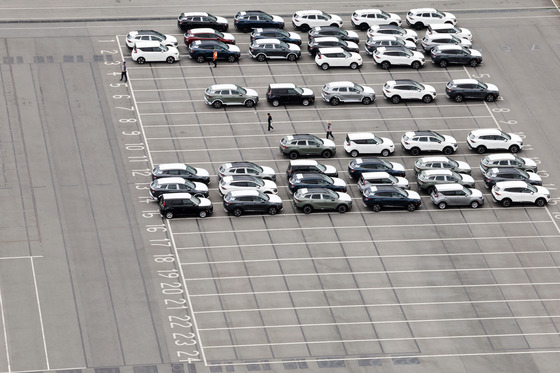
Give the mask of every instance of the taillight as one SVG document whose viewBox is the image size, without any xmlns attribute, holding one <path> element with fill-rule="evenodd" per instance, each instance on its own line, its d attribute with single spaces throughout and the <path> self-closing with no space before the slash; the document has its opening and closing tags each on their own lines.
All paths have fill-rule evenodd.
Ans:
<svg viewBox="0 0 560 373">
<path fill-rule="evenodd" d="M 365 180 L 362 180 L 362 185 L 365 185 Z"/>
<path fill-rule="evenodd" d="M 288 172 L 291 174 L 293 173 L 293 169 L 291 166 Z"/>
<path fill-rule="evenodd" d="M 322 57 L 319 53 L 318 58 L 319 59 L 323 58 Z"/>
</svg>

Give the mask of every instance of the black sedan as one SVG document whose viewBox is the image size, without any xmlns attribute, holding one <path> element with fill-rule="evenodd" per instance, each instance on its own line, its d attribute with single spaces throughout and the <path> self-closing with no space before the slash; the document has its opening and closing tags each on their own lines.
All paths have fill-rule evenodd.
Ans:
<svg viewBox="0 0 560 373">
<path fill-rule="evenodd" d="M 202 63 L 208 60 L 212 60 L 214 51 L 216 50 L 218 54 L 218 60 L 226 60 L 229 62 L 236 62 L 240 58 L 241 54 L 239 47 L 235 45 L 227 44 L 220 41 L 208 40 L 197 40 L 190 44 L 188 48 L 189 56 L 197 62 Z"/>
</svg>

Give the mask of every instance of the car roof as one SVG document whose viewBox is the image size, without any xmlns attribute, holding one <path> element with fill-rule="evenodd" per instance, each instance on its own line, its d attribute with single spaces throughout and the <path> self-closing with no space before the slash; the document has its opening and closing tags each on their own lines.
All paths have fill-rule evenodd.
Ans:
<svg viewBox="0 0 560 373">
<path fill-rule="evenodd" d="M 158 167 L 160 170 L 164 170 L 181 169 L 183 170 L 187 168 L 185 164 L 181 163 L 169 163 L 165 164 L 159 164 Z"/>
<path fill-rule="evenodd" d="M 300 179 L 304 178 L 309 179 L 317 179 L 319 178 L 324 179 L 325 177 L 325 175 L 318 173 L 298 173 L 294 175 L 296 179 Z"/>
<path fill-rule="evenodd" d="M 138 41 L 134 44 L 137 48 L 150 47 L 159 46 L 162 44 L 158 41 Z"/>
<path fill-rule="evenodd" d="M 402 28 L 396 25 L 386 24 L 384 25 L 375 25 L 370 28 L 374 30 L 391 29 L 402 29 Z"/>
<path fill-rule="evenodd" d="M 330 190 L 326 188 L 300 188 L 302 189 L 298 189 L 298 194 L 315 193 L 329 193 Z"/>
<path fill-rule="evenodd" d="M 193 44 L 198 46 L 201 45 L 206 45 L 204 46 L 211 45 L 226 45 L 227 47 L 227 44 L 217 40 L 197 40 L 192 43 Z"/>
<path fill-rule="evenodd" d="M 515 159 L 515 157 L 513 154 L 509 153 L 501 153 L 497 154 L 491 154 L 484 157 L 492 161 L 497 160 L 508 160 Z"/>
<path fill-rule="evenodd" d="M 414 9 L 410 9 L 410 12 L 416 13 L 417 12 L 427 12 L 438 11 L 434 8 L 418 8 Z"/>
<path fill-rule="evenodd" d="M 231 175 L 229 176 L 225 176 L 221 179 L 224 181 L 229 182 L 236 180 L 245 180 L 249 181 L 260 180 L 260 179 L 250 175 Z"/>
<path fill-rule="evenodd" d="M 454 79 L 450 81 L 450 83 L 452 82 L 456 84 L 477 84 L 479 83 L 478 80 L 474 79 Z"/>
<path fill-rule="evenodd" d="M 255 164 L 253 162 L 243 161 L 237 161 L 233 162 L 227 163 L 232 166 L 230 167 L 235 167 L 246 166 L 253 167 Z"/>
<path fill-rule="evenodd" d="M 319 48 L 319 51 L 322 53 L 329 53 L 344 52 L 344 49 L 340 47 L 331 47 L 327 48 Z"/>
<path fill-rule="evenodd" d="M 215 30 L 211 28 L 195 28 L 188 30 L 192 33 L 215 33 L 216 30 Z"/>
<path fill-rule="evenodd" d="M 434 30 L 439 29 L 447 29 L 454 28 L 455 26 L 450 24 L 444 23 L 446 24 L 431 24 L 427 26 Z"/>
<path fill-rule="evenodd" d="M 367 163 L 371 164 L 372 163 L 382 163 L 382 160 L 379 158 L 355 158 L 355 160 L 354 161 L 359 164 L 363 164 Z"/>
<path fill-rule="evenodd" d="M 503 132 L 498 129 L 494 128 L 487 128 L 485 129 L 480 129 L 472 130 L 471 133 L 479 136 L 483 135 L 494 134 L 500 134 Z"/>
<path fill-rule="evenodd" d="M 237 85 L 233 84 L 218 84 L 208 87 L 211 88 L 212 90 L 227 89 L 237 89 L 238 87 Z"/>
<path fill-rule="evenodd" d="M 349 133 L 348 132 L 347 137 L 353 140 L 354 139 L 370 139 L 375 137 L 375 135 L 373 133 L 369 132 L 352 132 L 354 133 Z"/>
<path fill-rule="evenodd" d="M 184 16 L 205 16 L 210 15 L 206 12 L 186 12 L 181 14 Z"/>
<path fill-rule="evenodd" d="M 400 189 L 402 189 L 393 185 L 376 185 L 374 186 L 369 186 L 368 188 L 373 191 L 392 191 Z"/>
<path fill-rule="evenodd" d="M 464 49 L 464 47 L 460 45 L 452 44 L 443 44 L 441 45 L 437 45 L 436 47 L 440 50 L 460 50 Z M 444 35 L 449 36 L 449 34 L 436 34 L 439 35 Z M 433 36 L 432 34 L 431 38 L 435 38 L 437 36 Z"/>
<path fill-rule="evenodd" d="M 324 84 L 327 85 L 330 87 L 354 87 L 355 85 L 355 83 L 350 81 L 333 81 L 335 82 L 331 82 Z"/>
<path fill-rule="evenodd" d="M 462 190 L 464 186 L 458 183 L 450 183 L 446 184 L 437 184 L 433 187 L 440 191 L 445 191 Z"/>
<path fill-rule="evenodd" d="M 451 34 L 444 33 L 442 34 L 427 34 L 424 36 L 428 39 L 438 38 L 439 39 L 445 38 L 449 39 L 453 39 L 457 36 L 455 36 Z"/>
<path fill-rule="evenodd" d="M 365 13 L 370 14 L 375 13 L 379 13 L 383 12 L 379 9 L 372 8 L 370 9 L 360 9 L 353 11 L 356 13 Z"/>
<path fill-rule="evenodd" d="M 395 40 L 401 40 L 394 35 L 390 34 L 375 34 L 375 35 L 371 37 L 368 41 L 376 41 Z"/>
<path fill-rule="evenodd" d="M 319 32 L 327 30 L 341 30 L 341 28 L 337 26 L 316 26 L 312 28 L 310 28 L 312 29 L 308 32 L 311 33 L 314 31 Z"/>
<path fill-rule="evenodd" d="M 388 51 L 396 51 L 409 50 L 409 49 L 402 46 L 388 46 L 384 47 L 381 47 L 376 50 L 383 52 Z"/>
<path fill-rule="evenodd" d="M 169 177 L 167 178 L 162 178 L 156 179 L 159 185 L 160 184 L 183 184 L 185 183 L 185 179 L 180 177 Z"/>
<path fill-rule="evenodd" d="M 290 165 L 294 166 L 309 165 L 315 165 L 319 163 L 315 160 L 291 160 L 290 163 Z"/>
<path fill-rule="evenodd" d="M 170 199 L 191 199 L 192 197 L 193 196 L 189 193 L 165 193 L 160 196 L 161 198 L 169 200 Z"/>
<path fill-rule="evenodd" d="M 258 196 L 259 194 L 260 193 L 256 190 L 240 190 L 238 191 L 233 191 L 229 192 L 233 197 L 248 196 Z"/>
<path fill-rule="evenodd" d="M 297 86 L 293 83 L 273 83 L 268 86 L 271 88 L 293 88 Z"/>
<path fill-rule="evenodd" d="M 380 171 L 382 172 L 365 172 L 361 174 L 361 177 L 365 179 L 365 180 L 374 179 L 378 179 L 390 176 L 390 174 L 384 171 Z"/>
<path fill-rule="evenodd" d="M 303 11 L 298 11 L 294 13 L 301 15 L 306 14 L 323 14 L 324 12 L 320 10 L 301 10 Z"/>
<path fill-rule="evenodd" d="M 520 173 L 521 171 L 520 169 L 513 167 L 492 167 L 488 170 L 498 174 L 504 172 L 515 172 Z"/>
<path fill-rule="evenodd" d="M 281 41 L 277 39 L 273 38 L 269 38 L 265 39 L 264 38 L 262 39 L 257 39 L 253 41 L 253 43 L 258 44 L 279 44 L 281 43 Z"/>
<path fill-rule="evenodd" d="M 424 162 L 448 162 L 449 160 L 449 158 L 448 157 L 440 156 L 426 156 L 428 157 L 423 157 L 418 159 L 419 161 Z"/>
<path fill-rule="evenodd" d="M 416 136 L 423 136 L 421 135 L 427 136 L 434 135 L 435 133 L 434 131 L 430 130 L 415 130 L 417 131 L 412 131 L 406 132 L 406 135 L 409 136 L 411 135 Z"/>
<path fill-rule="evenodd" d="M 421 172 L 428 176 L 446 174 L 449 175 L 454 173 L 450 170 L 446 169 L 437 169 L 433 170 L 425 170 Z"/>
<path fill-rule="evenodd" d="M 323 42 L 336 41 L 340 41 L 340 39 L 336 37 L 332 36 L 326 36 L 322 37 L 314 38 L 314 40 L 313 41 L 317 43 Z"/>
<path fill-rule="evenodd" d="M 413 84 L 415 85 L 419 83 L 411 79 L 398 79 L 393 81 L 396 84 Z M 387 83 L 389 83 L 388 81 Z"/>
<path fill-rule="evenodd" d="M 527 182 L 519 180 L 514 180 L 510 181 L 507 181 L 497 182 L 496 185 L 501 188 L 508 187 L 525 187 L 527 186 Z"/>
<path fill-rule="evenodd" d="M 299 139 L 315 139 L 316 137 L 316 136 L 308 134 L 294 134 L 286 136 L 286 138 Z"/>
</svg>

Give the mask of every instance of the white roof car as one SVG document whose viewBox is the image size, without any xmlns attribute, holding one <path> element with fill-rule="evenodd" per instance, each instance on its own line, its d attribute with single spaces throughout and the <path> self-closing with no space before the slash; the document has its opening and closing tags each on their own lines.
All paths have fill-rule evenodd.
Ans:
<svg viewBox="0 0 560 373">
<path fill-rule="evenodd" d="M 152 30 L 140 30 L 138 31 L 132 31 L 128 33 L 126 39 L 126 43 L 128 48 L 133 48 L 134 44 L 140 41 L 156 41 L 161 43 L 167 46 L 177 47 L 178 45 L 177 39 L 171 35 L 165 35 L 156 31 Z"/>
<path fill-rule="evenodd" d="M 417 131 L 413 131 L 407 132 L 402 136 L 401 141 L 403 148 L 411 152 L 412 156 L 417 156 L 423 151 L 433 151 L 442 152 L 447 155 L 450 155 L 458 149 L 458 144 L 454 137 L 441 134 L 431 130 L 419 130 Z"/>
<path fill-rule="evenodd" d="M 344 143 L 344 150 L 353 157 L 357 157 L 361 154 L 380 154 L 383 156 L 387 156 L 395 151 L 394 143 L 390 138 L 379 137 L 372 133 L 368 132 L 357 132 L 353 133 L 348 133 Z"/>
<path fill-rule="evenodd" d="M 456 26 L 449 24 L 432 24 L 427 27 L 426 34 L 452 34 L 458 37 L 467 39 L 472 41 L 472 35 L 471 31 L 465 28 L 460 28 Z"/>
<path fill-rule="evenodd" d="M 362 31 L 367 31 L 371 26 L 378 25 L 390 24 L 398 26 L 402 25 L 402 21 L 400 16 L 394 13 L 388 13 L 383 11 L 379 9 L 362 9 L 354 11 L 351 17 L 351 21 L 354 26 L 358 28 Z"/>
<path fill-rule="evenodd" d="M 398 65 L 409 66 L 414 69 L 418 69 L 425 64 L 425 57 L 421 52 L 413 51 L 404 47 L 379 47 L 373 54 L 373 61 L 383 69 L 385 70 L 389 69 L 393 65 Z"/>
<path fill-rule="evenodd" d="M 342 19 L 338 15 L 330 14 L 324 12 L 320 10 L 304 10 L 295 12 L 292 18 L 292 23 L 294 27 L 299 29 L 304 32 L 308 32 L 310 28 L 317 26 L 336 26 L 341 27 L 343 23 Z"/>
<path fill-rule="evenodd" d="M 492 188 L 492 196 L 494 201 L 500 203 L 505 207 L 509 207 L 513 203 L 533 203 L 538 206 L 541 207 L 547 204 L 550 200 L 550 193 L 547 188 L 540 186 L 532 185 L 524 181 L 504 181 L 502 182 L 497 182 Z"/>
<path fill-rule="evenodd" d="M 367 32 L 367 37 L 370 38 L 377 35 L 393 35 L 401 39 L 405 40 L 409 40 L 415 43 L 418 41 L 418 34 L 414 31 L 409 29 L 405 29 L 399 26 L 389 25 L 373 25 Z"/>
<path fill-rule="evenodd" d="M 338 81 L 334 82 L 329 82 L 323 86 L 321 94 L 324 100 L 334 106 L 341 102 L 360 102 L 366 105 L 371 104 L 375 99 L 375 93 L 374 89 L 368 86 L 363 86 L 350 81 Z"/>
<path fill-rule="evenodd" d="M 411 50 L 416 51 L 417 49 L 416 43 L 412 42 L 413 41 L 407 39 L 403 39 L 394 35 L 379 34 L 375 34 L 366 41 L 366 46 L 365 51 L 368 55 L 372 55 L 375 49 L 379 47 L 390 46 L 403 46 Z"/>
<path fill-rule="evenodd" d="M 164 61 L 171 64 L 177 61 L 179 61 L 180 57 L 178 49 L 174 47 L 168 47 L 156 41 L 140 41 L 135 43 L 131 55 L 132 59 L 138 63 L 143 64 L 146 62 L 162 62 Z"/>
<path fill-rule="evenodd" d="M 278 194 L 278 189 L 277 184 L 271 180 L 263 179 L 251 176 L 225 176 L 220 180 L 218 190 L 222 196 L 226 195 L 228 192 L 238 190 L 257 190 L 269 194 Z"/>
<path fill-rule="evenodd" d="M 408 181 L 405 177 L 395 176 L 383 171 L 378 172 L 366 172 L 362 173 L 358 180 L 357 186 L 361 193 L 368 187 L 374 185 L 394 185 L 404 189 L 411 189 Z"/>
<path fill-rule="evenodd" d="M 492 128 L 488 129 L 480 129 L 471 131 L 467 137 L 467 144 L 470 149 L 475 149 L 480 155 L 490 149 L 508 150 L 513 153 L 516 153 L 523 148 L 523 141 L 520 136 L 512 133 L 506 133 L 496 128 Z"/>
<path fill-rule="evenodd" d="M 406 19 L 407 23 L 417 29 L 421 29 L 429 25 L 436 24 L 444 24 L 446 23 L 454 25 L 458 22 L 456 18 L 452 13 L 442 12 L 436 9 L 432 8 L 419 8 L 417 9 L 411 9 L 407 14 Z"/>
<path fill-rule="evenodd" d="M 420 83 L 414 80 L 408 79 L 400 79 L 398 80 L 387 81 L 384 85 L 382 90 L 384 97 L 392 102 L 392 103 L 397 104 L 403 100 L 415 99 L 416 100 L 421 100 L 425 103 L 429 103 L 436 99 L 437 95 L 434 87 L 430 85 Z"/>
<path fill-rule="evenodd" d="M 472 47 L 472 43 L 469 39 L 460 38 L 454 35 L 450 34 L 431 34 L 433 35 L 426 34 L 421 42 L 422 48 L 427 52 L 432 50 L 435 46 L 446 45 L 455 45 L 470 48 Z"/>
<path fill-rule="evenodd" d="M 327 70 L 331 67 L 349 67 L 354 70 L 363 65 L 362 57 L 358 53 L 352 52 L 348 52 L 343 49 L 339 47 L 334 47 L 332 48 L 320 48 L 316 55 L 315 60 L 316 64 L 322 68 L 323 70 Z"/>
</svg>

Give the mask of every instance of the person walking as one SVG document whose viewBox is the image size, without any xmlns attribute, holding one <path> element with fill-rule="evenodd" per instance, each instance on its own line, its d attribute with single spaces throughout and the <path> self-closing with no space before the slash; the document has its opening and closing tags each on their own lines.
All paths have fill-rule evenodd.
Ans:
<svg viewBox="0 0 560 373">
<path fill-rule="evenodd" d="M 214 67 L 218 67 L 217 66 L 218 53 L 217 50 L 214 50 L 212 60 L 214 64 Z"/>
<path fill-rule="evenodd" d="M 270 131 L 271 129 L 275 129 L 272 126 L 272 118 L 270 113 L 267 113 L 268 127 L 268 131 Z"/>
<path fill-rule="evenodd" d="M 327 123 L 327 127 L 326 138 L 328 139 L 330 135 L 334 141 L 334 138 L 331 128 L 332 123 L 329 120 Z"/>
<path fill-rule="evenodd" d="M 121 80 L 122 82 L 124 77 L 124 82 L 127 82 L 127 72 L 126 61 L 123 61 L 122 66 L 120 82 Z"/>
</svg>

